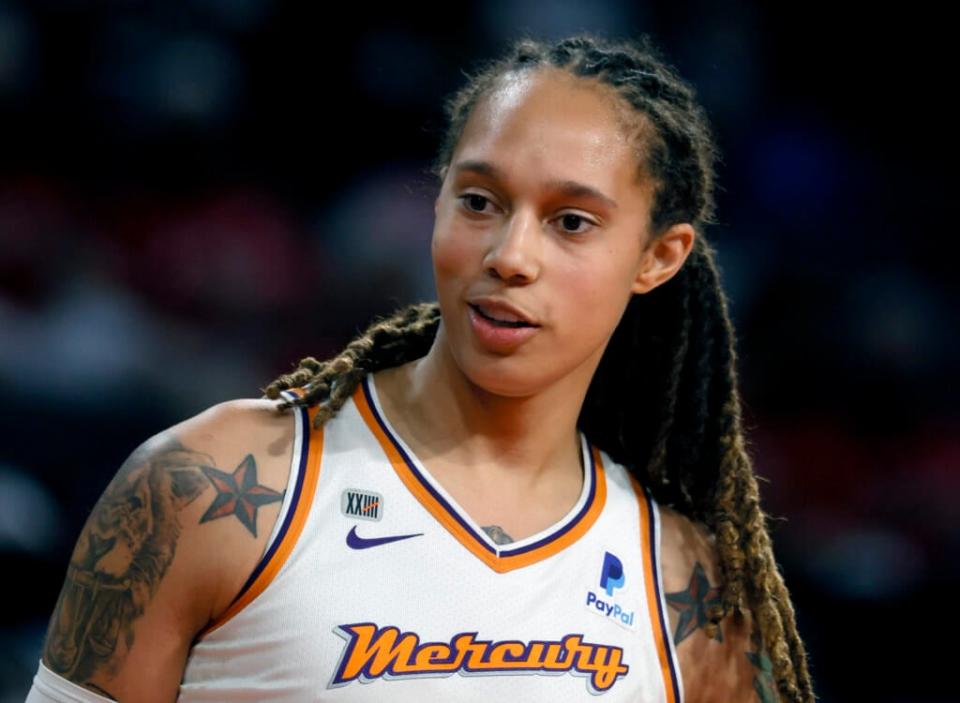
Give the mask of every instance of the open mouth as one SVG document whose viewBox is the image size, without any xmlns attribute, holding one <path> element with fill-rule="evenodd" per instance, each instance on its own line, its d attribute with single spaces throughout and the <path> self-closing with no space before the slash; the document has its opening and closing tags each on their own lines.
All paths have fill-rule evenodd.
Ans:
<svg viewBox="0 0 960 703">
<path fill-rule="evenodd" d="M 493 324 L 498 326 L 515 328 L 522 327 L 533 327 L 536 326 L 524 321 L 510 321 L 497 319 L 486 314 L 479 306 L 470 304 L 470 307 L 480 316 L 489 321 Z"/>
</svg>

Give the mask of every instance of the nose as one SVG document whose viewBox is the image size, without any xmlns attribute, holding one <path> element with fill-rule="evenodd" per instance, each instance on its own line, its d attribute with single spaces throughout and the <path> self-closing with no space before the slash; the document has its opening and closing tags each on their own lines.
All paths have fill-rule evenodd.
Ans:
<svg viewBox="0 0 960 703">
<path fill-rule="evenodd" d="M 494 277 L 513 283 L 529 283 L 536 279 L 540 271 L 539 248 L 541 243 L 539 223 L 535 215 L 516 211 L 497 232 L 495 239 L 484 260 L 484 265 L 488 273 Z"/>
</svg>

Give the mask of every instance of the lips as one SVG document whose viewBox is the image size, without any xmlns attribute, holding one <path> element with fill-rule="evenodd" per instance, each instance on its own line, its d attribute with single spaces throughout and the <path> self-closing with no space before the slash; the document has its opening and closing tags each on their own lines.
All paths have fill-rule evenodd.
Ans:
<svg viewBox="0 0 960 703">
<path fill-rule="evenodd" d="M 512 304 L 498 300 L 486 298 L 481 298 L 468 301 L 469 305 L 481 316 L 491 321 L 508 326 L 523 327 L 536 327 L 540 326 L 531 316 Z"/>
<path fill-rule="evenodd" d="M 470 307 L 482 317 L 496 324 L 509 327 L 530 327 L 529 323 L 521 320 L 513 320 L 505 313 L 498 313 L 500 317 L 496 317 L 484 310 L 481 306 L 471 305 Z"/>
<path fill-rule="evenodd" d="M 499 355 L 514 353 L 523 345 L 535 337 L 540 331 L 539 327 L 523 321 L 514 322 L 504 321 L 496 321 L 487 317 L 476 304 L 469 304 L 469 324 L 474 338 L 481 348 L 487 352 Z"/>
</svg>

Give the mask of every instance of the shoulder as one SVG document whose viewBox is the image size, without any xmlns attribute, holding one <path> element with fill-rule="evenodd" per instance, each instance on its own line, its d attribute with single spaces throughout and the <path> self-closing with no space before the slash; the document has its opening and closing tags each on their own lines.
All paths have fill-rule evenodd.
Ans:
<svg viewBox="0 0 960 703">
<path fill-rule="evenodd" d="M 255 467 L 256 478 L 285 482 L 296 433 L 296 413 L 291 407 L 283 411 L 278 409 L 280 402 L 264 398 L 258 399 L 244 398 L 224 401 L 209 407 L 151 438 L 139 449 L 149 449 L 151 444 L 162 452 L 164 447 L 180 446 L 182 451 L 192 452 L 194 459 L 199 462 L 206 458 L 214 462 L 207 466 L 226 472 L 236 471 L 244 462 Z"/>
<path fill-rule="evenodd" d="M 193 573 L 191 580 L 204 587 L 195 604 L 205 607 L 204 619 L 215 618 L 227 608 L 258 562 L 279 512 L 288 480 L 295 439 L 295 414 L 292 410 L 278 411 L 278 400 L 244 398 L 228 400 L 212 405 L 155 435 L 136 448 L 117 473 L 101 500 L 100 512 L 114 518 L 108 507 L 139 491 L 152 514 L 144 516 L 152 534 L 142 536 L 146 539 L 167 539 L 172 560 L 168 576 L 176 577 L 178 564 L 192 567 L 178 570 L 180 574 Z"/>
<path fill-rule="evenodd" d="M 267 432 L 288 426 L 292 428 L 294 415 L 290 408 L 285 411 L 278 410 L 281 401 L 264 398 L 242 398 L 222 401 L 206 408 L 170 428 L 167 432 L 182 433 L 197 432 L 206 433 L 210 436 L 214 433 L 221 436 L 241 435 L 245 432 L 262 430 Z"/>
<path fill-rule="evenodd" d="M 711 582 L 716 584 L 719 574 L 719 557 L 716 547 L 716 538 L 706 526 L 667 506 L 658 503 L 661 522 L 661 559 L 664 580 L 676 583 L 690 578 L 690 570 L 699 564 Z"/>
<path fill-rule="evenodd" d="M 240 399 L 219 403 L 145 440 L 120 466 L 92 510 L 77 541 L 45 639 L 43 660 L 50 670 L 71 681 L 125 698 L 134 691 L 152 690 L 154 699 L 172 699 L 193 637 L 230 605 L 259 561 L 278 516 L 287 482 L 295 434 L 292 413 L 279 413 L 273 400 Z"/>
<path fill-rule="evenodd" d="M 753 618 L 749 611 L 730 613 L 720 624 L 719 630 L 711 637 L 705 628 L 710 608 L 720 606 L 721 570 L 715 535 L 704 524 L 695 521 L 673 509 L 660 505 L 661 527 L 661 569 L 671 633 L 679 661 L 686 703 L 756 702 L 769 703 L 777 701 L 769 658 L 758 649 Z"/>
<path fill-rule="evenodd" d="M 178 573 L 189 574 L 199 589 L 195 605 L 205 607 L 202 619 L 215 618 L 227 608 L 258 562 L 280 509 L 289 474 L 296 433 L 294 411 L 278 412 L 278 402 L 265 399 L 234 399 L 217 403 L 149 438 L 130 455 L 105 491 L 99 513 L 113 517 L 108 507 L 138 491 L 153 514 L 144 516 L 154 533 L 143 538 L 165 537 L 172 559 L 169 576 L 175 578 L 179 564 L 190 565 Z"/>
<path fill-rule="evenodd" d="M 193 473 L 201 482 L 202 492 L 194 504 L 182 514 L 183 526 L 193 532 L 193 545 L 203 554 L 229 555 L 229 560 L 222 559 L 217 592 L 213 600 L 211 618 L 216 619 L 231 603 L 255 567 L 267 546 L 267 541 L 278 515 L 289 477 L 296 433 L 294 410 L 278 411 L 279 401 L 264 399 L 227 399 L 170 428 L 165 434 L 173 444 L 192 456 L 190 463 L 200 468 Z"/>
</svg>

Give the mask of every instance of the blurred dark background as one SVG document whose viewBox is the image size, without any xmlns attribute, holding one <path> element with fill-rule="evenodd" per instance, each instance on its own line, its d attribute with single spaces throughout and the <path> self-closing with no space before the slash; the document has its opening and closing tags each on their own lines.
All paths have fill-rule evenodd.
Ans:
<svg viewBox="0 0 960 703">
<path fill-rule="evenodd" d="M 197 0 L 191 2 L 0 0 L 0 545 L 6 589 L 0 633 L 0 703 L 23 700 L 37 666 L 42 638 L 81 524 L 122 460 L 148 436 L 225 399 L 252 396 L 303 357 L 332 355 L 376 316 L 408 302 L 434 298 L 429 252 L 434 185 L 426 173 L 442 128 L 441 99 L 461 84 L 461 72 L 523 30 L 551 38 L 584 29 L 612 36 L 649 32 L 698 92 L 713 122 L 722 152 L 718 226 L 711 229 L 738 333 L 742 392 L 765 508 L 774 518 L 773 537 L 822 701 L 935 702 L 957 700 L 947 678 L 956 646 L 934 644 L 935 604 L 947 606 L 948 643 L 958 582 L 960 470 L 956 297 L 947 191 L 954 129 L 948 73 L 949 23 L 914 4 L 844 16 L 838 3 L 575 2 L 519 0 L 427 6 Z"/>
</svg>

